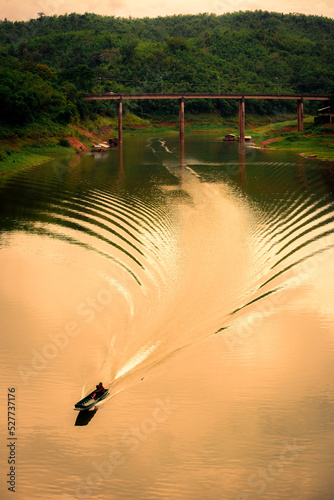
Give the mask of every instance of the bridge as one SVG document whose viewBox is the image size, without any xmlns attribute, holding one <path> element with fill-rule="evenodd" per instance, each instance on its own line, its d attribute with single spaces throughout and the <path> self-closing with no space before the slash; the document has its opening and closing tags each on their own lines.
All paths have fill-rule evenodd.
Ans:
<svg viewBox="0 0 334 500">
<path fill-rule="evenodd" d="M 297 113 L 298 131 L 302 131 L 304 127 L 303 123 L 304 117 L 303 105 L 305 100 L 327 101 L 331 98 L 327 95 L 301 94 L 284 94 L 230 93 L 148 93 L 142 94 L 138 93 L 128 94 L 116 94 L 111 92 L 103 94 L 93 94 L 84 96 L 84 100 L 114 100 L 118 101 L 118 138 L 120 145 L 122 142 L 122 115 L 123 117 L 122 105 L 124 100 L 160 99 L 175 99 L 179 100 L 179 139 L 182 144 L 184 141 L 184 103 L 186 99 L 233 99 L 239 101 L 239 142 L 245 142 L 245 100 L 250 99 L 293 100 L 297 101 Z"/>
</svg>

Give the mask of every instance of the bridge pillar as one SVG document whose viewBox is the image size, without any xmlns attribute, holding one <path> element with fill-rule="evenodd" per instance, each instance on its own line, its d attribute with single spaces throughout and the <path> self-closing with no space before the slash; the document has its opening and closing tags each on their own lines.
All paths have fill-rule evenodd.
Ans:
<svg viewBox="0 0 334 500">
<path fill-rule="evenodd" d="M 118 108 L 118 140 L 119 144 L 122 144 L 122 98 L 120 98 Z"/>
<path fill-rule="evenodd" d="M 298 126 L 298 131 L 303 131 L 304 128 L 303 123 L 304 114 L 303 105 L 303 98 L 297 100 L 297 108 Z"/>
<path fill-rule="evenodd" d="M 239 141 L 241 142 L 245 142 L 245 99 L 243 96 L 239 101 Z"/>
<path fill-rule="evenodd" d="M 184 98 L 183 96 L 180 100 L 179 107 L 179 139 L 180 143 L 184 143 Z"/>
</svg>

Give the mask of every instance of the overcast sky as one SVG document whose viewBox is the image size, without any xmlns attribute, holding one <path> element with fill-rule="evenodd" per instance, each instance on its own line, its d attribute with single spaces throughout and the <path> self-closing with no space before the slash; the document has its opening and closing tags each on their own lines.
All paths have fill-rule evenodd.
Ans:
<svg viewBox="0 0 334 500">
<path fill-rule="evenodd" d="M 179 14 L 194 14 L 206 12 L 220 14 L 242 10 L 254 10 L 259 9 L 285 13 L 294 12 L 317 15 L 334 18 L 334 0 L 225 0 L 185 0 L 181 2 L 177 0 L 59 0 L 0 0 L 0 19 L 17 20 L 25 20 L 38 17 L 38 13 L 42 12 L 46 15 L 59 15 L 74 12 L 79 13 L 92 12 L 103 15 L 127 17 L 152 17 Z"/>
</svg>

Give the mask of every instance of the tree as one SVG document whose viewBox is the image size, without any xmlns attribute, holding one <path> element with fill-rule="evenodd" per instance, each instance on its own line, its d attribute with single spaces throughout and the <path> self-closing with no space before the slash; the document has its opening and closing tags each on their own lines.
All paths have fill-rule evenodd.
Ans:
<svg viewBox="0 0 334 500">
<path fill-rule="evenodd" d="M 60 73 L 59 78 L 60 83 L 66 82 L 72 82 L 80 90 L 87 92 L 91 92 L 93 85 L 95 75 L 93 70 L 86 65 L 82 64 L 69 69 L 64 70 Z"/>
</svg>

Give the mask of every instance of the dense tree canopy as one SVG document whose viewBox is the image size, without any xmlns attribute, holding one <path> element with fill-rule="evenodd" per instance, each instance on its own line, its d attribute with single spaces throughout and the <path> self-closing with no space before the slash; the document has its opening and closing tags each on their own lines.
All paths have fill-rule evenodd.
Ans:
<svg viewBox="0 0 334 500">
<path fill-rule="evenodd" d="M 0 119 L 8 123 L 33 121 L 47 115 L 53 120 L 65 123 L 93 113 L 113 113 L 113 104 L 86 103 L 80 98 L 84 92 L 200 92 L 230 92 L 329 93 L 333 90 L 334 74 L 334 21 L 325 17 L 273 13 L 256 11 L 221 15 L 206 14 L 137 19 L 129 19 L 101 16 L 93 14 L 75 14 L 48 17 L 43 15 L 27 22 L 0 21 Z M 227 116 L 236 112 L 235 102 L 201 101 L 189 103 L 192 112 L 216 110 Z M 133 102 L 129 105 L 140 115 L 167 112 L 166 103 Z M 248 105 L 255 113 L 271 113 L 274 103 L 257 101 Z"/>
</svg>

